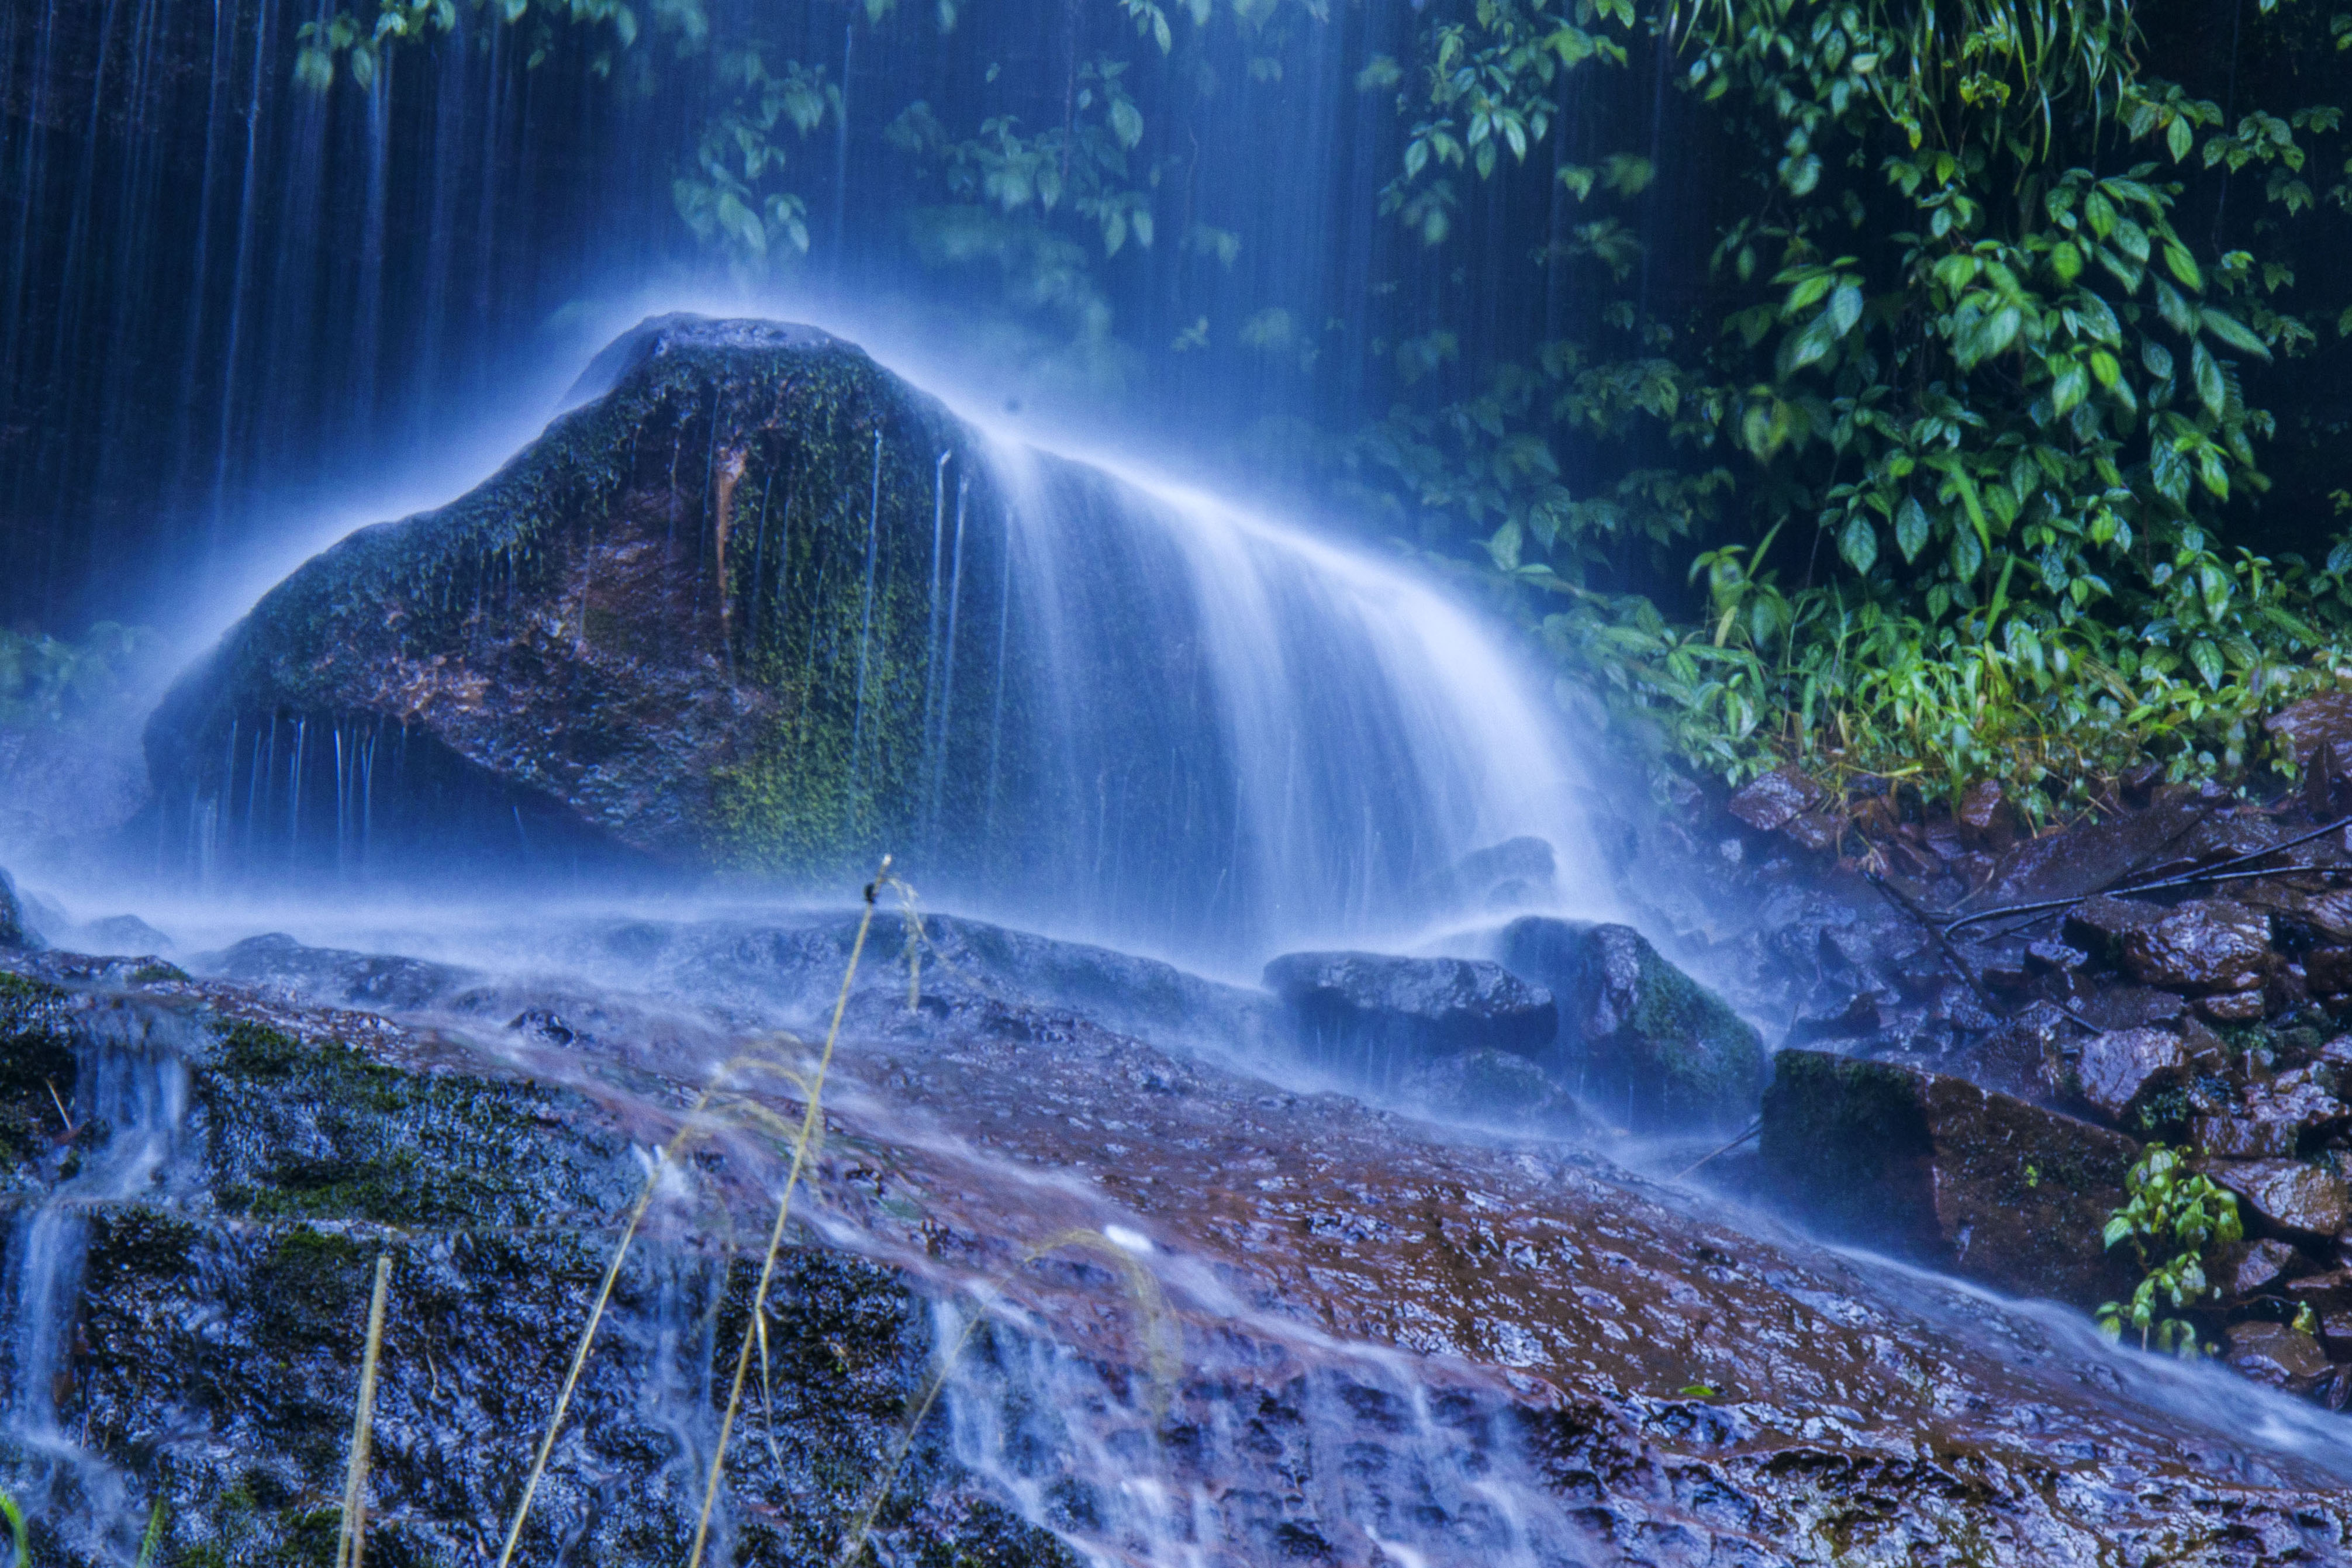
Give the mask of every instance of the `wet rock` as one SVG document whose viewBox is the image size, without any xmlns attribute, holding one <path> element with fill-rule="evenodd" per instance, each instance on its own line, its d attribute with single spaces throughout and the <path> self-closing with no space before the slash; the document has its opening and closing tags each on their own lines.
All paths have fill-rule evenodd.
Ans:
<svg viewBox="0 0 2352 1568">
<path fill-rule="evenodd" d="M 1570 1134 L 1585 1122 L 1573 1099 L 1550 1079 L 1532 1059 L 1514 1052 L 1487 1048 L 1455 1053 L 1420 1064 L 1405 1072 L 1401 1088 L 1405 1102 L 1442 1116 L 1517 1131 L 1542 1131 L 1558 1137 Z"/>
<path fill-rule="evenodd" d="M 2251 1322 L 2235 1325 L 2229 1331 L 2227 1363 L 2245 1376 L 2296 1395 L 2311 1392 L 2331 1370 L 2326 1355 L 2315 1338 L 2283 1323 Z"/>
<path fill-rule="evenodd" d="M 2187 1068 L 2188 1059 L 2178 1033 L 2165 1028 L 2145 1027 L 2097 1035 L 2083 1043 L 2077 1067 L 2077 1082 L 2082 1100 L 2108 1118 L 2119 1121 L 2151 1089 L 2178 1080 Z"/>
<path fill-rule="evenodd" d="M 2042 969 L 2063 973 L 2082 968 L 2090 962 L 2090 955 L 2084 951 L 2063 942 L 2043 941 L 2029 944 L 2025 952 L 2031 963 Z"/>
<path fill-rule="evenodd" d="M 1867 991 L 1846 991 L 1832 988 L 1803 1005 L 1790 1024 L 1789 1039 L 1793 1043 L 1807 1043 L 1833 1038 L 1853 1038 L 1875 1033 L 1881 1026 L 1882 1013 L 1878 998 Z"/>
<path fill-rule="evenodd" d="M 2242 1120 L 2270 1131 L 2284 1146 L 2281 1152 L 2293 1152 L 2304 1137 L 2315 1130 L 2342 1122 L 2352 1113 L 2314 1068 L 2306 1066 L 2247 1086 Z"/>
<path fill-rule="evenodd" d="M 72 934 L 75 942 L 86 951 L 96 953 L 156 954 L 171 952 L 175 945 L 170 937 L 137 916 L 125 914 L 100 919 L 76 928 Z"/>
<path fill-rule="evenodd" d="M 1725 805 L 1731 815 L 1759 831 L 1769 832 L 1784 827 L 1801 814 L 1811 810 L 1825 798 L 1824 791 L 1792 769 L 1784 768 L 1760 776 L 1733 795 Z"/>
<path fill-rule="evenodd" d="M 2352 947 L 2317 947 L 2306 952 L 2302 959 L 2307 984 L 2315 994 L 2340 994 L 2352 991 Z"/>
<path fill-rule="evenodd" d="M 2139 1146 L 2122 1135 L 1953 1077 L 1890 1063 L 1860 1061 L 1809 1050 L 1788 1050 L 1775 1058 L 1773 1080 L 1764 1098 L 1761 1156 L 1773 1188 L 1804 1215 L 1830 1232 L 2006 1289 L 2095 1307 L 2129 1285 L 2123 1259 L 2101 1251 L 2096 1240 L 2109 1212 L 2122 1202 L 2124 1177 Z"/>
<path fill-rule="evenodd" d="M 2264 721 L 2264 728 L 2286 748 L 2299 768 L 2312 768 L 2315 758 L 2322 758 L 2336 777 L 2352 777 L 2352 692 L 2325 692 L 2297 701 Z"/>
<path fill-rule="evenodd" d="M 2242 1297 L 2256 1294 L 2277 1281 L 2289 1268 L 2298 1263 L 2302 1255 L 2292 1246 L 2276 1238 L 2261 1238 L 2240 1247 L 2235 1257 L 2226 1260 L 2226 1267 L 2216 1268 L 2211 1276 L 2228 1295 Z"/>
<path fill-rule="evenodd" d="M 417 1010 L 454 993 L 477 977 L 471 972 L 407 957 L 366 954 L 344 950 L 311 947 L 285 933 L 271 933 L 245 940 L 222 952 L 194 961 L 199 970 L 246 984 L 274 987 L 326 1005 L 396 1011 Z"/>
<path fill-rule="evenodd" d="M 1496 955 L 1509 971 L 1545 989 L 1559 1004 L 1554 1073 L 1601 1113 L 1641 1129 L 1738 1124 L 1752 1114 L 1765 1074 L 1765 1057 L 1759 1034 L 1721 999 L 1664 959 L 1643 935 L 1630 927 L 1527 917 L 1507 925 L 1496 940 Z"/>
<path fill-rule="evenodd" d="M 2049 1099 L 2066 1078 L 2062 1046 L 2081 1033 L 2061 1010 L 2047 1003 L 2032 1003 L 1996 1026 L 1976 1046 L 1960 1053 L 1956 1070 L 1983 1086 L 2027 1100 Z"/>
<path fill-rule="evenodd" d="M 23 907 L 12 880 L 4 868 L 0 870 L 0 948 L 21 948 L 36 944 L 37 939 L 32 937 L 26 927 Z"/>
<path fill-rule="evenodd" d="M 1832 812 L 1810 812 L 1792 818 L 1783 826 L 1782 832 L 1790 839 L 1805 849 L 1817 853 L 1824 853 L 1836 849 L 1844 826 L 1843 818 Z"/>
<path fill-rule="evenodd" d="M 2164 911 L 2158 907 L 2102 896 L 2088 898 L 2066 911 L 2063 928 L 2065 941 L 2103 962 L 2113 963 L 2121 960 L 2123 939 L 2129 933 L 2151 928 L 2164 917 Z"/>
<path fill-rule="evenodd" d="M 2255 1214 L 2285 1229 L 2330 1237 L 2344 1226 L 2348 1211 L 2346 1183 L 2318 1167 L 2291 1160 L 2273 1159 L 2234 1163 L 2216 1163 L 2210 1171 L 2214 1181 L 2236 1193 Z"/>
<path fill-rule="evenodd" d="M 1377 1084 L 1393 1087 L 1412 1064 L 1430 1058 L 1486 1048 L 1530 1055 L 1546 1050 L 1559 1032 L 1559 1013 L 1551 993 L 1488 961 L 1451 958 L 1410 958 L 1359 952 L 1301 952 L 1280 956 L 1265 966 L 1265 985 L 1291 1008 L 1309 1055 L 1326 1065 L 1358 1072 Z"/>
<path fill-rule="evenodd" d="M 2124 965 L 2143 984 L 2168 989 L 2212 993 L 2242 993 L 2258 985 L 2272 964 L 2269 916 L 2230 900 L 2211 900 L 2186 903 L 2157 921 L 2123 931 L 2120 943 Z"/>
<path fill-rule="evenodd" d="M 1957 822 L 1973 840 L 1998 850 L 2005 848 L 2015 839 L 2018 831 L 2015 811 L 2008 800 L 2001 783 L 1988 778 L 1968 787 L 1954 814 Z"/>
<path fill-rule="evenodd" d="M 2200 1113 L 2192 1119 L 2195 1145 L 2205 1153 L 2217 1159 L 2249 1160 L 2292 1157 L 2299 1143 L 2298 1131 L 2293 1126 L 2252 1120 L 2233 1108 Z"/>
</svg>

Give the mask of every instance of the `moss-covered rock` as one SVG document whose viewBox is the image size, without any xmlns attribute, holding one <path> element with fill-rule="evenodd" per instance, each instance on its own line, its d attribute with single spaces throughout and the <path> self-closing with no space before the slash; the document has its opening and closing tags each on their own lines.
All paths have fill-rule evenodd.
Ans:
<svg viewBox="0 0 2352 1568">
<path fill-rule="evenodd" d="M 148 1188 L 61 1211 L 82 1239 L 56 1255 L 80 1262 L 59 1337 L 56 1430 L 74 1435 L 96 1468 L 68 1469 L 0 1434 L 0 1489 L 34 1505 L 36 1560 L 76 1566 L 112 1561 L 158 1519 L 164 1562 L 236 1567 L 332 1563 L 373 1277 L 380 1256 L 393 1262 L 373 1427 L 369 1562 L 452 1565 L 494 1555 L 646 1168 L 631 1140 L 592 1099 L 546 1085 L 404 1065 L 415 1038 L 356 1016 L 268 1009 L 247 993 L 206 992 L 234 1010 L 190 1026 L 184 984 L 164 994 L 103 996 L 0 973 L 0 1140 L 9 1140 L 22 1205 L 34 1205 L 119 1130 L 94 1123 L 52 1137 L 58 1105 L 75 1105 L 76 1066 L 95 1081 L 122 1068 L 103 1053 L 171 1051 L 188 1092 L 176 1155 Z M 604 1325 L 538 1494 L 519 1561 L 683 1562 L 759 1261 L 724 1216 L 667 1199 L 656 1205 L 614 1285 Z M 902 1436 L 932 1350 L 929 1309 L 896 1270 L 821 1247 L 793 1247 L 770 1298 L 769 1360 L 757 1417 L 739 1424 L 719 1521 L 731 1563 L 781 1566 L 831 1561 Z M 956 1468 L 935 1426 L 920 1434 L 877 1522 L 877 1548 L 887 1561 L 1068 1567 L 1064 1549 L 989 1500 Z M 174 1023 L 142 1032 L 109 1017 L 144 1009 Z M 23 1346 L 20 1319 L 0 1346 Z"/>
<path fill-rule="evenodd" d="M 159 708 L 147 740 L 166 826 L 193 821 L 202 848 L 278 852 L 277 864 L 370 854 L 385 862 L 408 840 L 562 862 L 588 855 L 832 875 L 867 868 L 881 845 L 905 846 L 919 825 L 961 826 L 1013 779 L 1024 749 L 996 742 L 1023 710 L 996 690 L 1010 626 L 997 612 L 1006 570 L 1003 505 L 977 439 L 947 412 L 848 344 L 809 328 L 672 317 L 646 323 L 591 367 L 604 387 L 479 487 L 441 510 L 354 532 L 277 586 Z M 947 654 L 938 598 L 950 548 L 975 611 Z"/>
<path fill-rule="evenodd" d="M 1759 1033 L 1719 997 L 1664 959 L 1642 934 L 1627 926 L 1526 916 L 1503 929 L 1496 952 L 1505 968 L 1551 991 L 1560 1016 L 1555 1072 L 1601 1113 L 1642 1130 L 1734 1124 L 1752 1115 L 1765 1078 L 1766 1057 Z"/>
<path fill-rule="evenodd" d="M 2140 1147 L 2128 1137 L 1960 1079 L 1905 1066 L 1801 1049 L 1780 1052 L 1763 1103 L 1761 1157 L 1775 1189 L 1806 1217 L 1830 1234 L 2018 1293 L 2064 1300 L 2088 1309 L 2128 1294 L 2133 1282 L 2126 1252 L 2105 1249 L 2101 1234 L 2109 1214 L 2124 1201 L 2124 1178 Z"/>
</svg>

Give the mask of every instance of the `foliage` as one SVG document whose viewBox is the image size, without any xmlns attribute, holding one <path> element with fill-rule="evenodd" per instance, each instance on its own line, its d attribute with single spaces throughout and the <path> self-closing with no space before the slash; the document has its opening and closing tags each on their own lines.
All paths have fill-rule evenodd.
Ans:
<svg viewBox="0 0 2352 1568">
<path fill-rule="evenodd" d="M 2175 1314 L 2221 1294 L 2219 1287 L 2209 1282 L 2202 1268 L 2206 1247 L 2241 1240 L 2242 1229 L 2234 1195 L 2185 1167 L 2180 1154 L 2160 1143 L 2152 1143 L 2126 1174 L 2127 1204 L 2113 1213 L 2103 1232 L 2105 1248 L 2128 1239 L 2144 1276 L 2128 1303 L 2109 1301 L 2095 1314 L 2101 1333 L 2114 1342 L 2129 1327 L 2138 1330 L 2143 1350 L 2151 1344 L 2189 1360 L 2200 1354 L 2195 1325 L 2187 1318 L 2165 1314 L 2168 1305 Z"/>
<path fill-rule="evenodd" d="M 1680 48 L 1685 86 L 1725 120 L 1743 154 L 1748 211 L 1722 228 L 1700 317 L 1679 332 L 1616 300 L 1593 321 L 1597 342 L 1542 344 L 1534 368 L 1498 366 L 1486 388 L 1434 412 L 1398 412 L 1358 450 L 1430 535 L 1475 540 L 1565 666 L 1681 759 L 1734 781 L 1792 760 L 1821 774 L 1907 774 L 1952 790 L 1988 773 L 2015 782 L 2037 816 L 2084 802 L 2097 778 L 2152 754 L 2179 776 L 2233 773 L 2264 757 L 2260 716 L 2335 679 L 2347 629 L 2342 545 L 2324 563 L 2236 544 L 2274 419 L 2246 398 L 2244 369 L 2311 347 L 2315 331 L 2279 305 L 2296 276 L 2284 255 L 2206 254 L 2176 222 L 2189 175 L 2259 180 L 2265 238 L 2323 202 L 2300 177 L 2341 117 L 2326 106 L 2239 118 L 2143 69 L 2144 36 L 2129 9 L 2108 3 L 1835 4 L 1833 0 L 1702 0 L 1654 20 L 1651 47 Z M 1525 159 L 1555 70 L 1624 60 L 1635 18 L 1603 5 L 1482 0 L 1425 28 L 1426 89 L 1402 107 L 1421 115 L 1385 205 L 1434 244 L 1447 233 L 1432 213 L 1454 202 L 1429 172 Z M 1587 275 L 1623 279 L 1622 224 L 1609 216 L 1574 230 Z M 1556 170 L 1579 201 L 1647 179 L 1646 161 Z M 1575 498 L 1559 478 L 1571 451 L 1601 479 Z"/>
<path fill-rule="evenodd" d="M 0 629 L 0 726 L 19 728 L 66 722 L 121 691 L 140 654 L 154 641 L 148 629 L 100 621 L 79 642 L 41 635 Z"/>
</svg>

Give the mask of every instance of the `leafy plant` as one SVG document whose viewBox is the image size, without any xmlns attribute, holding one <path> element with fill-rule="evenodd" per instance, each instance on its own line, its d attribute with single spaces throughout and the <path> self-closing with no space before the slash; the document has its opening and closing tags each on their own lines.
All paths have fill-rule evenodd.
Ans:
<svg viewBox="0 0 2352 1568">
<path fill-rule="evenodd" d="M 2200 1353 L 2195 1324 L 2181 1313 L 2221 1293 L 2203 1273 L 2205 1248 L 2242 1239 L 2242 1228 L 2234 1196 L 2200 1173 L 2188 1172 L 2179 1152 L 2154 1142 L 2126 1173 L 2127 1203 L 2110 1216 L 2102 1236 L 2105 1248 L 2128 1240 L 2145 1276 L 2128 1302 L 2109 1301 L 2096 1311 L 2099 1331 L 2111 1341 L 2118 1340 L 2127 1327 L 2138 1330 L 2142 1348 L 2155 1347 L 2191 1360 Z"/>
<path fill-rule="evenodd" d="M 146 628 L 100 621 L 78 642 L 44 634 L 0 630 L 0 728 L 63 723 L 120 691 L 142 652 L 153 645 L 154 634 Z"/>
</svg>

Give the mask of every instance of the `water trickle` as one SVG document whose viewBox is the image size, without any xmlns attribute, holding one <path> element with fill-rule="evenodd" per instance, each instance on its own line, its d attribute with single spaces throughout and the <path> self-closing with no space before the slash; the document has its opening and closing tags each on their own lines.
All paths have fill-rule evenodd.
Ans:
<svg viewBox="0 0 2352 1568">
<path fill-rule="evenodd" d="M 1163 1391 L 1129 1369 L 1099 1365 L 1052 1340 L 995 1320 L 968 1338 L 957 1308 L 935 1308 L 936 1343 L 964 1346 L 941 1391 L 955 1457 L 1032 1522 L 1053 1530 L 1093 1564 L 1184 1568 L 1306 1558 L 1395 1566 L 1472 1562 L 1510 1568 L 1581 1561 L 1591 1544 L 1559 1495 L 1534 1475 L 1502 1399 L 1468 1389 L 1442 1389 L 1391 1355 L 1339 1351 L 1329 1363 L 1293 1363 L 1265 1345 L 1190 1343 L 1181 1388 Z"/>
<path fill-rule="evenodd" d="M 49 1522 L 70 1544 L 127 1563 L 136 1549 L 142 1515 L 131 1498 L 129 1479 L 90 1450 L 65 1416 L 72 1393 L 72 1355 L 93 1216 L 107 1207 L 141 1202 L 165 1187 L 172 1176 L 188 1103 L 187 1024 L 177 1016 L 128 1003 L 101 1002 L 81 1015 L 75 1024 L 76 1060 L 71 1110 L 79 1140 L 102 1139 L 84 1151 L 78 1168 L 18 1220 L 10 1244 L 9 1290 L 13 1375 L 4 1437 L 25 1467 L 11 1489 L 28 1515 Z"/>
</svg>

